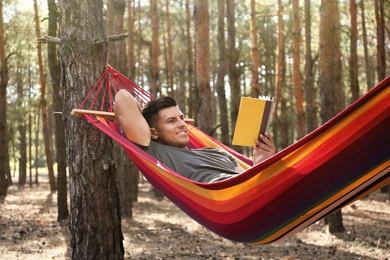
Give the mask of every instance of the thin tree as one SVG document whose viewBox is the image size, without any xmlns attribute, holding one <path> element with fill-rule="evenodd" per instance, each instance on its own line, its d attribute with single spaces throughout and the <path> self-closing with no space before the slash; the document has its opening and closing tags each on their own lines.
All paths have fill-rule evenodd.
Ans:
<svg viewBox="0 0 390 260">
<path fill-rule="evenodd" d="M 374 79 L 371 72 L 372 71 L 371 66 L 372 68 L 371 63 L 370 56 L 368 50 L 368 45 L 367 34 L 365 13 L 364 0 L 361 0 L 359 4 L 361 11 L 361 16 L 362 32 L 363 44 L 364 52 L 365 70 L 367 89 L 367 90 L 371 89 L 374 85 Z"/>
<path fill-rule="evenodd" d="M 323 124 L 337 114 L 341 109 L 341 96 L 340 92 L 342 91 L 341 84 L 341 63 L 340 40 L 340 22 L 338 4 L 338 0 L 321 0 L 320 25 L 320 30 L 319 35 L 320 39 L 320 58 L 319 85 L 321 97 L 321 119 Z M 325 218 L 325 220 L 329 225 L 329 231 L 332 233 L 344 231 L 341 209 Z"/>
<path fill-rule="evenodd" d="M 228 62 L 227 67 L 227 71 L 229 78 L 230 90 L 231 94 L 230 117 L 230 126 L 233 130 L 236 124 L 239 107 L 241 96 L 241 88 L 239 80 L 240 72 L 236 66 L 238 62 L 239 53 L 235 45 L 236 43 L 236 36 L 235 13 L 235 0 L 226 0 L 226 9 L 227 31 L 227 58 Z M 234 148 L 241 153 L 243 147 L 239 146 Z"/>
<path fill-rule="evenodd" d="M 187 73 L 189 94 L 188 109 L 188 116 L 195 119 L 195 122 L 197 122 L 197 115 L 195 112 L 195 106 L 196 94 L 195 96 L 196 91 L 195 87 L 193 73 L 194 75 L 193 53 L 192 46 L 193 38 L 191 32 L 191 25 L 192 17 L 190 11 L 190 5 L 189 0 L 186 0 L 185 6 L 186 20 L 186 45 L 187 49 L 186 53 L 187 61 Z"/>
<path fill-rule="evenodd" d="M 257 27 L 256 10 L 256 4 L 255 0 L 251 0 L 250 5 L 251 9 L 250 28 L 251 50 L 251 96 L 256 98 L 260 95 L 259 72 L 259 44 Z"/>
<path fill-rule="evenodd" d="M 153 96 L 157 96 L 159 92 L 158 83 L 158 61 L 159 43 L 159 39 L 158 34 L 159 28 L 158 21 L 159 23 L 158 14 L 158 0 L 150 0 L 150 12 L 152 31 L 152 36 L 150 50 L 150 88 L 151 88 L 150 92 Z"/>
<path fill-rule="evenodd" d="M 17 89 L 17 99 L 16 101 L 18 105 L 17 119 L 17 126 L 19 134 L 19 165 L 18 170 L 19 168 L 18 187 L 23 188 L 26 182 L 27 174 L 27 151 L 26 130 L 25 106 L 23 105 L 24 101 L 24 93 L 23 82 L 21 73 L 22 67 L 18 59 L 18 67 L 16 71 L 17 77 L 16 81 Z"/>
<path fill-rule="evenodd" d="M 212 103 L 209 73 L 210 75 L 209 54 L 209 23 L 208 0 L 195 0 L 194 11 L 195 35 L 196 70 L 196 84 L 199 92 L 198 115 L 198 127 L 207 134 L 211 135 L 213 131 L 213 124 L 211 116 Z"/>
<path fill-rule="evenodd" d="M 379 81 L 383 80 L 386 76 L 386 60 L 385 39 L 385 31 L 384 10 L 384 1 L 382 0 L 375 0 L 374 8 L 375 8 L 376 31 L 377 45 L 377 71 L 378 81 Z"/>
<path fill-rule="evenodd" d="M 349 67 L 350 75 L 350 88 L 352 96 L 352 102 L 358 99 L 360 95 L 359 96 L 360 88 L 359 90 L 358 71 L 358 64 L 357 41 L 358 36 L 357 19 L 357 7 L 356 0 L 350 0 L 350 18 L 351 24 L 350 47 Z"/>
<path fill-rule="evenodd" d="M 63 111 L 67 145 L 67 160 L 69 167 L 70 199 L 70 224 L 72 259 L 124 259 L 123 236 L 121 229 L 120 204 L 117 182 L 118 178 L 113 157 L 112 140 L 105 134 L 90 124 L 83 118 L 75 118 L 71 116 L 71 110 L 82 103 L 86 94 L 90 91 L 105 69 L 107 60 L 108 38 L 105 32 L 103 14 L 103 1 L 90 0 L 81 2 L 77 0 L 59 0 L 60 14 L 61 46 L 59 50 L 62 73 L 61 87 L 64 98 L 64 107 Z M 93 100 L 88 100 L 85 104 L 88 108 Z M 98 104 L 103 100 L 97 99 Z"/>
<path fill-rule="evenodd" d="M 288 143 L 287 128 L 287 122 L 286 103 L 283 96 L 284 86 L 284 82 L 286 66 L 285 57 L 284 32 L 283 13 L 283 5 L 281 0 L 278 0 L 278 16 L 277 49 L 276 79 L 275 82 L 275 102 L 274 117 L 276 125 L 273 129 L 273 133 L 276 145 L 278 145 L 278 140 L 280 136 L 280 147 L 286 147 Z"/>
<path fill-rule="evenodd" d="M 46 164 L 48 172 L 49 179 L 50 189 L 53 193 L 57 189 L 53 166 L 52 154 L 50 146 L 50 140 L 49 127 L 47 106 L 46 99 L 46 83 L 42 53 L 42 49 L 41 44 L 37 44 L 37 50 L 39 71 L 40 87 L 40 105 L 42 117 L 42 129 L 46 159 Z M 34 18 L 35 22 L 35 26 L 36 38 L 39 39 L 41 38 L 39 16 L 38 11 L 37 0 L 34 0 L 34 8 L 35 16 Z"/>
<path fill-rule="evenodd" d="M 225 79 L 227 67 L 226 53 L 225 28 L 225 0 L 218 0 L 218 48 L 219 64 L 217 77 L 216 84 L 216 89 L 218 96 L 218 104 L 220 113 L 219 115 L 219 119 L 221 127 L 221 142 L 229 146 L 231 139 L 229 133 L 229 127 L 228 112 L 226 96 L 225 85 Z"/>
<path fill-rule="evenodd" d="M 7 58 L 5 48 L 5 41 L 3 19 L 3 1 L 0 1 L 0 64 L 0 101 L 0 159 L 0 203 L 7 194 L 7 189 L 8 185 L 7 180 L 7 169 L 9 169 L 9 161 L 7 131 L 6 123 L 7 121 L 7 97 L 6 93 L 9 77 L 8 73 L 8 69 Z"/>
<path fill-rule="evenodd" d="M 119 180 L 120 188 L 121 212 L 123 217 L 132 217 L 133 200 L 135 202 L 137 197 L 138 177 L 139 175 L 138 170 L 128 156 L 120 144 L 114 141 L 114 152 L 117 163 L 117 171 L 120 181 Z M 111 35 L 116 35 L 122 33 L 124 28 L 124 16 L 126 4 L 124 0 L 109 0 L 107 6 L 108 6 L 107 11 L 108 16 L 107 23 L 107 33 Z M 123 74 L 127 75 L 127 60 L 123 58 L 124 54 L 126 51 L 126 41 L 118 41 L 109 44 L 109 50 L 110 64 L 119 70 Z M 134 68 L 135 65 L 129 65 Z M 130 14 L 132 10 L 128 10 Z M 134 38 L 134 34 L 130 37 Z M 128 51 L 133 52 L 133 49 Z M 134 59 L 132 62 L 134 64 Z"/>
<path fill-rule="evenodd" d="M 167 44 L 167 56 L 168 64 L 167 68 L 168 72 L 168 87 L 172 92 L 174 91 L 173 86 L 173 62 L 172 45 L 171 26 L 170 14 L 169 5 L 170 1 L 166 0 L 165 2 L 166 18 L 166 24 Z"/>
<path fill-rule="evenodd" d="M 312 33 L 311 32 L 311 0 L 305 0 L 305 63 L 304 68 L 305 74 L 304 87 L 305 91 L 306 113 L 306 132 L 312 132 L 317 126 L 317 122 L 316 109 L 317 105 L 315 97 L 316 96 L 314 87 L 313 66 L 313 62 L 311 44 Z"/>
<path fill-rule="evenodd" d="M 128 60 L 127 58 L 128 63 L 127 68 L 128 66 L 128 74 L 127 74 L 130 79 L 135 79 L 136 73 L 136 68 L 135 63 L 136 65 L 135 54 L 135 26 L 134 26 L 136 11 L 135 4 L 135 0 L 128 0 L 127 3 L 127 10 L 128 14 L 127 23 L 127 28 L 129 35 L 127 39 L 127 54 Z"/>
<path fill-rule="evenodd" d="M 301 52 L 301 34 L 300 15 L 299 0 L 292 0 L 292 8 L 293 6 L 292 14 L 292 22 L 293 26 L 292 30 L 293 38 L 293 82 L 294 90 L 295 102 L 297 117 L 297 125 L 298 139 L 302 138 L 305 134 L 305 129 L 306 125 L 305 120 L 304 101 L 302 85 L 302 80 L 300 66 L 301 60 L 300 56 Z"/>
<path fill-rule="evenodd" d="M 54 126 L 56 147 L 57 175 L 57 200 L 58 214 L 57 219 L 58 221 L 67 220 L 69 216 L 68 201 L 68 188 L 66 160 L 65 132 L 61 114 L 56 112 L 61 112 L 63 109 L 63 101 L 60 95 L 61 73 L 61 65 L 60 65 L 57 53 L 58 49 L 56 44 L 47 44 L 48 58 L 48 65 L 52 81 L 53 97 L 53 108 L 55 112 L 55 122 Z M 58 37 L 58 21 L 59 19 L 58 6 L 55 0 L 47 0 L 49 17 L 48 24 L 48 35 L 54 37 Z"/>
</svg>

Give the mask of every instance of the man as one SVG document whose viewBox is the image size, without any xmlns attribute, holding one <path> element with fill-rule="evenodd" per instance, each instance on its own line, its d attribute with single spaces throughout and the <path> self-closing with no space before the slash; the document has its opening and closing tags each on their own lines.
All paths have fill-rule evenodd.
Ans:
<svg viewBox="0 0 390 260">
<path fill-rule="evenodd" d="M 140 147 L 152 156 L 176 172 L 187 178 L 200 182 L 213 182 L 222 180 L 233 177 L 243 171 L 233 157 L 225 151 L 213 148 L 191 149 L 187 149 L 189 138 L 187 131 L 187 125 L 184 120 L 184 116 L 177 105 L 174 99 L 167 97 L 160 98 L 150 101 L 142 111 L 137 101 L 130 93 L 125 90 L 119 90 L 115 97 L 115 114 L 118 121 L 122 127 L 128 139 Z M 255 165 L 276 153 L 272 137 L 269 133 L 259 136 L 263 142 L 256 140 L 256 145 L 253 149 L 253 161 Z"/>
</svg>

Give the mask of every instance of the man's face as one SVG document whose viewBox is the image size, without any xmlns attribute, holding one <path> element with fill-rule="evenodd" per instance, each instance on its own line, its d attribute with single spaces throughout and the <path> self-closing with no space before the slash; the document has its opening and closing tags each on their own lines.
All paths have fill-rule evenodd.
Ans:
<svg viewBox="0 0 390 260">
<path fill-rule="evenodd" d="M 177 147 L 181 148 L 185 148 L 189 142 L 189 139 L 187 131 L 187 125 L 184 121 L 184 115 L 177 106 L 173 106 L 167 108 L 161 109 L 158 113 L 159 117 L 158 122 L 156 127 L 151 128 L 152 139 L 160 143 Z"/>
</svg>

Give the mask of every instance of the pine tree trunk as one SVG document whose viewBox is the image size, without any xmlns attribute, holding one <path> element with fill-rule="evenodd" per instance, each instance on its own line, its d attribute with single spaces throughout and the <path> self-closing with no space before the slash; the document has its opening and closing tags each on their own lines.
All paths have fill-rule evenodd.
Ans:
<svg viewBox="0 0 390 260">
<path fill-rule="evenodd" d="M 377 43 L 377 71 L 378 81 L 382 81 L 386 76 L 386 60 L 385 39 L 385 32 L 384 11 L 384 1 L 382 0 L 374 0 L 375 4 L 374 6 L 375 8 L 376 29 Z"/>
<path fill-rule="evenodd" d="M 311 47 L 311 0 L 305 0 L 305 49 L 306 47 L 305 56 L 305 68 L 304 66 L 305 74 L 305 81 L 304 83 L 306 107 L 306 133 L 312 132 L 312 131 L 317 128 L 317 118 L 316 114 L 317 106 L 315 95 L 316 97 L 314 86 L 313 65 L 313 61 Z"/>
<path fill-rule="evenodd" d="M 298 139 L 301 139 L 305 134 L 305 120 L 304 101 L 302 85 L 300 65 L 301 60 L 300 57 L 301 40 L 300 15 L 299 0 L 292 0 L 293 10 L 293 19 L 292 17 L 293 25 L 292 31 L 293 37 L 293 78 L 294 94 L 296 103 L 297 125 Z"/>
<path fill-rule="evenodd" d="M 250 28 L 251 50 L 251 63 L 252 61 L 251 68 L 251 96 L 257 99 L 261 92 L 260 90 L 259 77 L 259 45 L 258 36 L 256 13 L 256 5 L 255 0 L 251 0 L 251 9 Z M 266 93 L 262 93 L 263 95 Z"/>
<path fill-rule="evenodd" d="M 63 111 L 63 101 L 60 95 L 61 73 L 61 68 L 57 54 L 57 45 L 53 44 L 48 44 L 47 48 L 48 50 L 48 64 L 52 81 L 53 95 L 53 105 L 55 120 L 54 124 L 56 152 L 57 170 L 57 200 L 58 214 L 57 221 L 67 220 L 69 218 L 68 199 L 68 187 L 66 158 L 65 135 L 64 125 L 62 118 L 62 114 L 58 113 Z M 59 16 L 58 11 L 58 7 L 55 0 L 48 0 L 49 19 L 48 34 L 54 37 L 58 37 L 58 25 L 57 27 Z"/>
<path fill-rule="evenodd" d="M 374 80 L 371 71 L 372 69 L 370 56 L 368 50 L 367 30 L 366 27 L 365 11 L 364 4 L 364 0 L 361 0 L 360 2 L 361 16 L 362 30 L 363 44 L 364 50 L 365 70 L 366 80 L 367 86 L 367 90 L 371 89 L 374 85 Z"/>
<path fill-rule="evenodd" d="M 277 126 L 273 128 L 274 132 L 273 133 L 276 144 L 283 148 L 288 145 L 287 120 L 286 106 L 286 102 L 283 95 L 284 87 L 284 81 L 286 66 L 285 57 L 284 34 L 283 11 L 283 5 L 281 0 L 278 0 L 278 23 L 277 54 L 277 66 L 276 70 L 275 91 L 275 102 L 274 117 L 276 125 Z"/>
<path fill-rule="evenodd" d="M 227 103 L 225 89 L 225 84 L 226 66 L 227 62 L 226 57 L 225 34 L 225 28 L 224 24 L 225 14 L 225 1 L 219 0 L 218 3 L 218 48 L 219 64 L 217 77 L 216 84 L 216 89 L 218 96 L 218 104 L 220 113 L 219 115 L 219 119 L 221 127 L 221 142 L 227 145 L 230 145 L 229 125 Z"/>
<path fill-rule="evenodd" d="M 213 131 L 212 119 L 211 115 L 212 111 L 212 103 L 209 73 L 210 73 L 209 56 L 209 23 L 208 0 L 195 0 L 194 11 L 195 35 L 196 71 L 196 83 L 199 95 L 198 112 L 198 120 L 197 124 L 199 128 L 207 134 L 211 135 Z"/>
<path fill-rule="evenodd" d="M 42 53 L 42 48 L 40 44 L 37 44 L 37 50 L 39 71 L 40 87 L 40 104 L 42 116 L 42 129 L 46 159 L 46 164 L 48 172 L 50 186 L 50 190 L 53 192 L 57 190 L 55 177 L 54 174 L 52 155 L 50 144 L 49 122 L 48 117 L 47 105 L 46 100 L 46 81 L 45 77 L 43 60 Z M 34 0 L 35 21 L 36 36 L 38 40 L 41 37 L 40 32 L 40 26 L 38 10 L 37 1 L 38 0 Z"/>
<path fill-rule="evenodd" d="M 169 5 L 170 0 L 166 0 L 165 2 L 166 16 L 166 23 L 167 43 L 167 52 L 168 64 L 167 68 L 168 72 L 168 88 L 172 90 L 170 91 L 174 91 L 173 86 L 174 85 L 173 78 L 173 62 L 172 45 L 171 26 L 170 16 Z"/>
<path fill-rule="evenodd" d="M 154 96 L 156 97 L 160 90 L 159 91 L 158 84 L 158 61 L 159 43 L 159 39 L 158 35 L 159 31 L 158 6 L 158 1 L 156 0 L 151 0 L 150 3 L 150 12 L 152 31 L 152 35 L 150 51 L 150 89 L 151 87 L 150 93 Z"/>
<path fill-rule="evenodd" d="M 70 220 L 72 259 L 124 259 L 123 237 L 121 229 L 120 206 L 115 165 L 113 158 L 112 141 L 109 137 L 82 118 L 75 118 L 71 116 L 71 110 L 82 103 L 86 95 L 91 89 L 103 72 L 106 66 L 108 45 L 104 26 L 102 1 L 90 0 L 81 2 L 77 0 L 66 0 L 60 1 L 61 33 L 61 46 L 59 51 L 60 55 L 62 74 L 61 86 L 64 94 L 64 113 L 67 147 L 67 156 L 69 168 L 70 196 L 70 203 L 71 207 Z M 92 100 L 88 100 L 85 105 L 88 109 Z"/>
<path fill-rule="evenodd" d="M 7 180 L 7 169 L 9 169 L 8 141 L 7 136 L 7 129 L 6 125 L 7 121 L 7 100 L 6 91 L 8 83 L 8 66 L 6 58 L 5 45 L 4 31 L 3 18 L 3 1 L 0 1 L 0 63 L 1 61 L 0 68 L 0 104 L 0 161 L 0 204 L 7 193 L 7 189 L 8 185 Z"/>
<path fill-rule="evenodd" d="M 337 0 L 322 0 L 321 3 L 320 26 L 320 76 L 319 86 L 321 95 L 321 119 L 323 124 L 337 114 L 336 113 L 340 111 L 339 96 L 337 93 L 341 90 L 341 74 L 340 51 L 340 35 L 339 12 L 337 4 Z M 329 216 L 326 217 L 326 220 L 329 224 L 329 229 L 331 233 L 344 231 L 341 211 L 338 211 Z"/>
<path fill-rule="evenodd" d="M 139 172 L 120 144 L 114 141 L 114 152 L 117 164 L 117 171 L 119 178 L 120 187 L 119 191 L 121 204 L 122 217 L 132 217 L 132 213 L 133 201 L 137 201 L 138 181 Z M 107 12 L 109 17 L 107 21 L 108 34 L 113 35 L 117 35 L 123 32 L 124 24 L 124 13 L 126 4 L 124 0 L 108 0 L 108 8 Z M 127 60 L 122 58 L 124 53 L 126 52 L 126 42 L 122 41 L 116 42 L 110 43 L 110 62 L 112 66 L 118 69 L 118 71 L 125 75 L 127 71 L 127 65 L 130 64 L 130 67 L 135 67 L 133 59 L 127 64 Z M 133 49 L 128 51 L 133 52 Z M 134 38 L 133 34 L 132 38 Z"/>
<path fill-rule="evenodd" d="M 350 75 L 350 89 L 352 94 L 352 98 L 351 102 L 352 102 L 358 99 L 360 95 L 359 93 L 360 91 L 359 87 L 358 74 L 358 64 L 357 41 L 358 34 L 357 21 L 357 7 L 356 0 L 350 0 L 351 32 L 350 41 L 350 56 L 349 63 L 350 69 L 349 67 Z"/>
<path fill-rule="evenodd" d="M 22 77 L 20 76 L 18 70 L 17 75 L 17 98 L 18 108 L 20 109 L 18 118 L 17 120 L 19 136 L 19 170 L 18 187 L 23 188 L 26 182 L 27 172 L 27 150 L 26 152 L 27 147 L 26 136 L 26 127 L 25 123 L 26 121 L 24 108 L 23 104 L 24 96 L 24 90 L 23 86 Z"/>
<path fill-rule="evenodd" d="M 195 111 L 196 97 L 195 93 L 196 93 L 193 74 L 194 72 L 193 56 L 192 45 L 193 38 L 191 33 L 192 17 L 191 13 L 190 12 L 190 5 L 189 0 L 186 0 L 185 8 L 186 16 L 186 39 L 187 51 L 186 55 L 188 63 L 187 64 L 187 70 L 189 89 L 188 113 L 188 116 L 195 119 L 195 122 L 197 122 L 197 115 Z"/>
<path fill-rule="evenodd" d="M 235 127 L 238 114 L 241 97 L 241 88 L 239 80 L 240 72 L 236 67 L 238 60 L 238 51 L 235 46 L 236 42 L 236 36 L 235 13 L 235 0 L 227 0 L 226 3 L 227 34 L 227 71 L 229 78 L 230 90 L 231 94 L 230 115 L 230 128 L 232 132 Z M 241 153 L 243 152 L 243 147 L 237 145 L 234 149 Z"/>
</svg>

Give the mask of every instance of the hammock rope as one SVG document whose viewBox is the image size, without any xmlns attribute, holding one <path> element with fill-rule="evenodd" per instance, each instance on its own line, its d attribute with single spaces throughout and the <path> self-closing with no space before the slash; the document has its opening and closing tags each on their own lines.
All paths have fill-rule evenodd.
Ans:
<svg viewBox="0 0 390 260">
<path fill-rule="evenodd" d="M 89 113 L 80 113 L 83 117 L 121 144 L 131 159 L 151 184 L 193 219 L 199 223 L 222 237 L 235 241 L 254 244 L 267 244 L 291 236 L 327 215 L 390 183 L 390 81 L 388 77 L 343 111 L 314 131 L 295 143 L 254 167 L 250 167 L 251 160 L 207 135 L 194 126 L 189 124 L 190 148 L 214 147 L 226 150 L 236 157 L 246 169 L 243 173 L 234 178 L 214 183 L 199 183 L 185 178 L 167 167 L 140 149 L 126 138 L 117 123 L 102 116 Z M 108 65 L 105 71 L 79 108 L 84 108 L 88 100 L 92 100 L 89 110 L 108 108 L 106 111 L 112 112 L 112 98 L 119 89 L 127 89 L 138 99 L 141 104 L 145 104 L 154 97 Z M 102 100 L 102 104 L 97 104 L 97 100 Z"/>
</svg>

